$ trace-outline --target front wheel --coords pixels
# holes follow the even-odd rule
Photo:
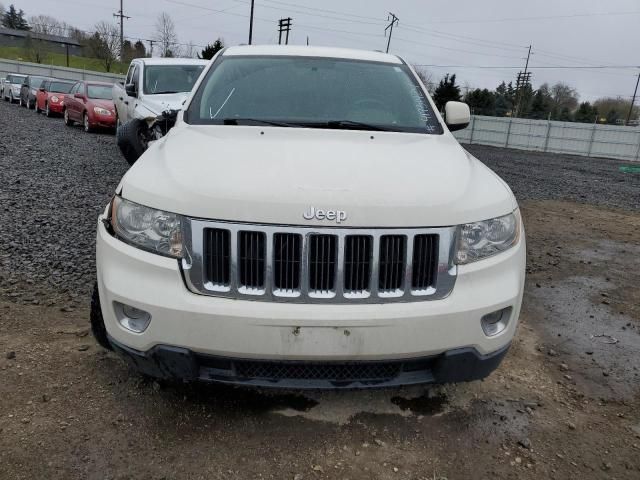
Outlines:
[[[51,113],[48,102],[46,103],[45,104],[45,115],[46,117],[50,117],[52,116]]]
[[[39,108],[39,105],[37,101],[35,103],[35,112],[39,114],[40,113],[43,111]]]
[[[66,109],[65,109],[63,114],[64,122],[65,125],[71,127],[69,126],[73,126],[74,122],[69,118],[68,110]]]
[[[89,122],[88,114],[85,112],[83,115],[83,127],[85,132],[89,133],[93,130]]]
[[[132,166],[148,147],[148,140],[149,128],[147,124],[144,120],[135,118],[125,123],[120,125],[116,132],[116,141],[119,148],[126,161]]]

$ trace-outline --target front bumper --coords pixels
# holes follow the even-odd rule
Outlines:
[[[482,355],[472,348],[464,348],[448,351],[436,356],[402,360],[339,362],[257,360],[199,354],[184,348],[158,345],[146,352],[141,352],[125,346],[110,338],[114,350],[123,356],[137,371],[158,379],[168,380],[216,382],[257,387],[269,387],[299,389],[382,388],[429,383],[451,383],[478,380],[486,377],[496,369],[506,354],[510,344],[488,355]]]
[[[515,334],[524,285],[525,255],[524,235],[517,246],[501,254],[474,264],[459,267],[455,287],[449,296],[441,300],[406,303],[372,304],[296,304],[241,300],[197,295],[186,289],[177,261],[137,249],[111,236],[99,220],[97,240],[97,273],[102,312],[109,337],[116,348],[131,358],[144,370],[144,364],[158,365],[157,357],[164,358],[166,349],[188,359],[189,373],[183,378],[205,378],[218,381],[239,381],[232,364],[225,374],[209,375],[210,370],[202,370],[200,358],[227,359],[231,361],[319,362],[323,364],[334,362],[391,362],[426,361],[441,365],[442,359],[463,353],[483,361],[489,371],[495,367]],[[127,330],[118,322],[115,301],[150,312],[152,319],[147,329],[139,334]],[[487,337],[481,328],[480,319],[483,315],[507,307],[513,307],[507,328],[495,336]],[[440,374],[443,367],[423,368],[418,381],[415,373],[384,380],[386,385],[435,381],[455,381],[456,376]],[[485,375],[469,375],[461,373],[460,379],[480,378]]]
[[[97,114],[94,113],[93,117],[88,118],[92,127],[105,128],[115,128],[116,124],[116,118],[115,114],[109,115],[110,116]]]

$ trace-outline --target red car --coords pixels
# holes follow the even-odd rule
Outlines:
[[[79,123],[83,125],[85,131],[90,132],[98,128],[106,128],[114,130],[116,127],[116,113],[114,104],[112,98],[112,90],[113,84],[103,82],[81,81],[75,84],[69,93],[65,95],[63,110],[64,121],[67,126],[71,126],[75,123]]]
[[[36,112],[40,112],[44,111],[47,117],[51,117],[55,114],[62,114],[64,105],[64,96],[69,93],[72,88],[75,84],[73,81],[68,81],[52,79],[53,80],[45,80],[39,89],[36,94]]]

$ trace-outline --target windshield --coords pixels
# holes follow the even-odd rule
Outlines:
[[[204,65],[150,65],[146,67],[144,78],[144,94],[151,94],[174,93],[183,92],[190,92],[193,86],[204,68]]]
[[[51,82],[51,84],[49,88],[49,92],[60,93],[69,93],[71,89],[74,85],[74,83],[58,82]]]
[[[112,100],[112,87],[107,85],[96,85],[89,84],[87,87],[88,97],[94,99],[99,99]]]
[[[26,77],[25,76],[15,75],[8,75],[7,77],[7,81],[12,84],[22,84],[24,80]]]
[[[189,123],[212,124],[237,124],[241,122],[293,126],[374,130],[385,130],[439,134],[443,131],[423,91],[406,65],[336,58],[260,56],[224,56],[209,71],[189,107],[187,118]]]
[[[39,88],[46,79],[46,77],[42,77],[35,76],[31,77],[30,76],[29,85],[33,88]]]

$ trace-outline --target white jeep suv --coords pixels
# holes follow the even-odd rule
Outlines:
[[[201,380],[260,386],[296,388],[357,388],[474,380],[488,375],[502,360],[516,332],[525,276],[525,238],[517,203],[507,184],[461,147],[449,131],[465,127],[470,118],[467,105],[448,102],[443,119],[413,69],[399,57],[384,53],[299,46],[241,46],[224,49],[212,60],[190,94],[174,128],[165,137],[153,143],[120,182],[112,201],[99,218],[97,236],[97,282],[92,305],[91,325],[98,342],[123,354],[143,373],[164,379]]]

